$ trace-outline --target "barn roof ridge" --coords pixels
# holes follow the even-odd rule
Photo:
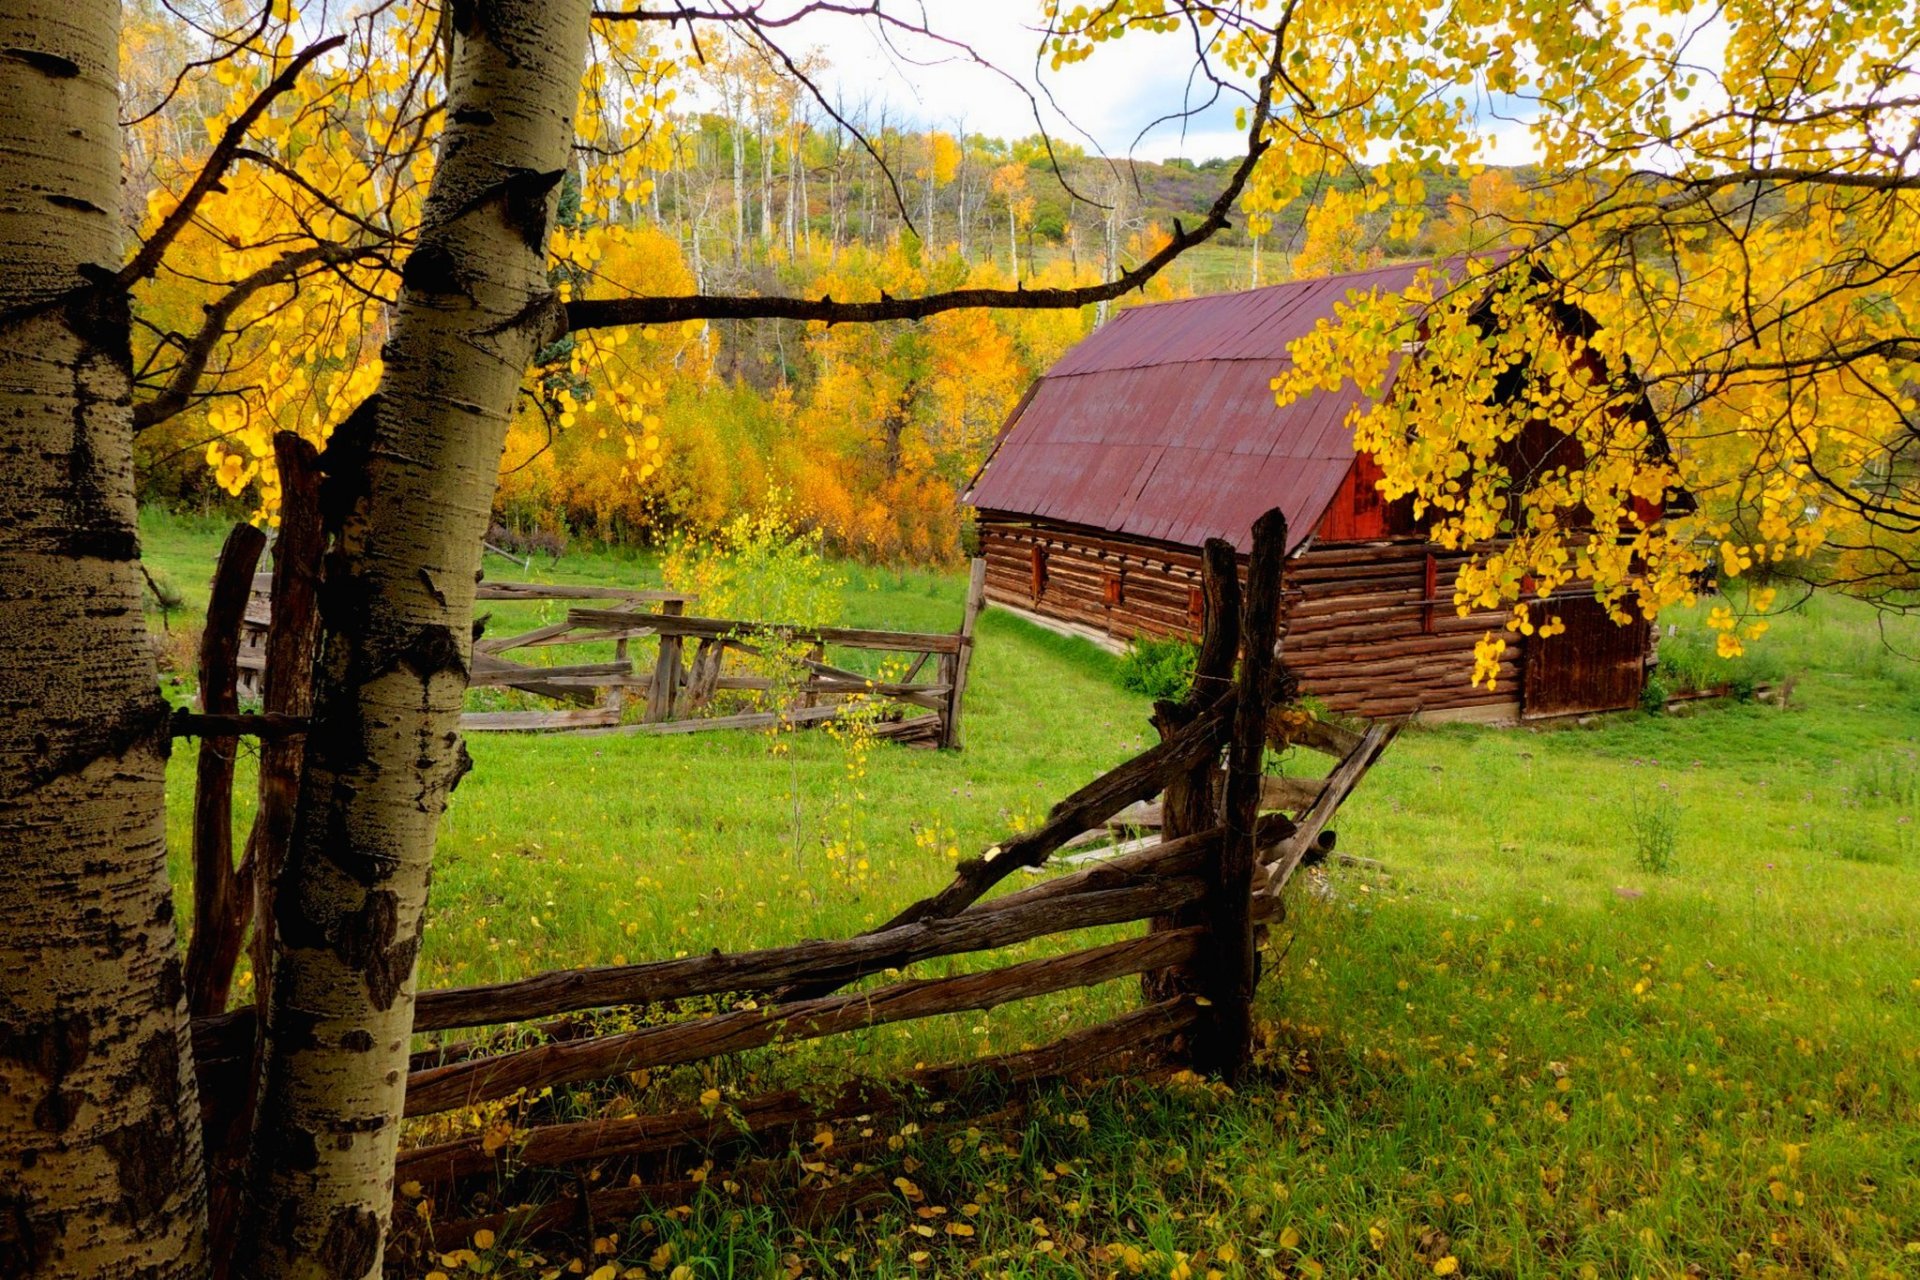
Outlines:
[[[1402,291],[1425,269],[1458,270],[1470,261],[1510,256],[1460,254],[1130,308],[1072,348],[1028,390],[969,486],[964,500],[980,509],[1089,527],[1156,541],[1196,547],[1212,536],[1224,536],[1245,551],[1254,518],[1275,505],[1285,511],[1294,547],[1309,537],[1353,466],[1355,455],[1346,417],[1365,398],[1351,380],[1335,390],[1318,390],[1282,408],[1276,404],[1270,383],[1289,363],[1288,348],[1358,287],[1376,283]]]
[[[1290,343],[1309,333],[1321,319],[1331,319],[1352,292],[1372,287],[1399,293],[1414,284],[1422,271],[1459,272],[1471,261],[1497,265],[1512,255],[1506,251],[1401,261],[1333,275],[1308,277],[1249,289],[1148,303],[1125,309],[1066,353],[1046,377],[1212,360],[1287,360]]]

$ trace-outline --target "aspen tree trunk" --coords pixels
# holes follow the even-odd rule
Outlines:
[[[744,94],[730,112],[732,143],[734,238],[732,257],[736,265],[740,260],[746,232],[744,126],[742,118],[745,103]]]
[[[182,975],[164,847],[164,766],[169,730],[142,613],[132,465],[128,301],[113,276],[122,263],[117,78],[119,6],[116,0],[0,0],[0,568],[0,1116],[0,1277],[190,1277],[204,1267],[205,1210],[197,1099],[191,1072]]]
[[[545,273],[548,227],[569,155],[590,11],[586,0],[479,0],[453,6],[455,34],[444,135],[417,246],[405,264],[380,390],[329,442],[324,503],[337,528],[320,599],[324,632],[299,810],[287,862],[274,889],[275,954],[265,1033],[265,1064],[233,1272],[244,1277],[344,1280],[379,1275],[408,1061],[418,950],[438,818],[467,761],[457,728],[469,672],[474,586],[508,421],[531,354],[557,331],[559,310]]]

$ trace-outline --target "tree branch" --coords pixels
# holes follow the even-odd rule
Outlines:
[[[298,52],[227,127],[180,202],[115,277],[113,283],[124,291],[154,273],[175,237],[188,225],[206,195],[217,187],[231,165],[251,127],[275,100],[290,90],[306,67],[318,58],[345,43],[347,36],[343,34],[319,41]]]
[[[1281,64],[1281,46],[1276,43],[1272,61],[1261,79],[1248,135],[1248,151],[1200,224],[1188,230],[1175,223],[1175,236],[1149,259],[1109,281],[1093,285],[1036,289],[966,288],[907,298],[882,297],[874,302],[841,302],[826,296],[816,299],[787,296],[693,295],[576,300],[566,304],[566,331],[717,319],[791,319],[836,324],[918,319],[952,310],[974,308],[1023,309],[1065,309],[1112,300],[1141,287],[1182,254],[1228,227],[1233,206],[1272,141],[1264,136],[1270,117],[1271,90]]]
[[[215,347],[229,333],[229,321],[242,305],[260,290],[287,281],[311,265],[340,263],[371,253],[370,249],[323,242],[293,251],[238,281],[216,302],[205,306],[206,320],[194,337],[186,342],[168,384],[152,399],[133,406],[133,429],[138,434],[182,412],[190,402]]]

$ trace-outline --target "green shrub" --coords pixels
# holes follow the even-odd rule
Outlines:
[[[1641,693],[1640,706],[1643,711],[1649,714],[1660,714],[1665,711],[1667,701],[1672,695],[1672,691],[1660,673],[1659,667],[1648,674]]]
[[[1673,798],[1663,791],[1658,794],[1636,796],[1628,810],[1628,825],[1633,844],[1634,862],[1641,871],[1654,874],[1664,873],[1671,868],[1678,842],[1679,826],[1679,809]]]
[[[688,612],[703,616],[811,626],[831,626],[840,620],[846,577],[824,556],[820,530],[802,530],[793,515],[783,492],[773,491],[760,511],[740,514],[719,529],[711,539],[679,538],[670,542],[661,567],[667,587],[696,596]]]
[[[960,549],[963,556],[971,559],[982,555],[982,545],[977,514],[972,508],[964,508],[959,524],[958,537]]]
[[[1897,755],[1874,756],[1856,767],[1850,793],[1854,804],[1874,804],[1895,807],[1909,807],[1920,803],[1920,757],[1909,751],[1904,757]]]
[[[1171,637],[1141,637],[1134,640],[1121,660],[1119,676],[1122,687],[1158,699],[1182,699],[1191,687],[1197,658],[1197,649],[1191,642]]]

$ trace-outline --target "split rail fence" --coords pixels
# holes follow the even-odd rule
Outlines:
[[[479,602],[562,603],[570,606],[564,620],[510,635],[481,638],[474,644],[470,688],[508,688],[566,705],[556,708],[468,711],[462,718],[463,731],[489,731],[678,734],[716,730],[818,725],[845,716],[852,701],[880,701],[900,710],[879,720],[874,737],[955,748],[962,743],[961,714],[977,619],[984,602],[984,563],[975,561],[960,629],[951,633],[903,632],[689,616],[693,595],[671,591],[514,582],[481,582],[475,595]],[[257,697],[263,688],[272,620],[272,573],[258,573],[239,628],[237,693]],[[908,663],[897,679],[876,678],[826,661],[828,647],[899,653]],[[539,665],[509,657],[539,648],[611,644],[613,658]],[[762,705],[730,714],[710,715],[717,693],[750,691]],[[650,637],[659,643],[649,669],[637,668],[631,642]],[[763,660],[776,650],[771,666],[795,669],[768,675],[768,662],[728,665],[729,655]],[[629,697],[643,705],[637,722],[628,717]]]
[[[419,993],[415,1032],[470,1034],[418,1052],[406,1087],[405,1114],[417,1118],[896,1022],[962,1013],[1131,978],[1144,992],[1139,1009],[1024,1053],[918,1070],[900,1079],[849,1085],[829,1102],[788,1090],[734,1104],[628,1118],[526,1123],[505,1146],[476,1134],[401,1151],[395,1182],[429,1198],[433,1213],[395,1215],[435,1248],[455,1248],[483,1226],[498,1234],[608,1223],[687,1194],[686,1164],[708,1145],[769,1138],[835,1115],[882,1113],[920,1097],[992,1085],[1004,1091],[1077,1074],[1097,1063],[1177,1063],[1232,1080],[1250,1064],[1258,930],[1282,912],[1281,893],[1298,866],[1331,843],[1330,820],[1398,730],[1382,723],[1359,735],[1307,715],[1294,702],[1295,682],[1276,656],[1285,524],[1276,510],[1256,524],[1244,600],[1228,543],[1207,546],[1205,628],[1191,694],[1155,707],[1160,741],[1061,800],[1038,828],[1012,835],[958,866],[951,882],[861,936],[644,963],[557,971],[505,983]],[[247,1095],[257,1030],[253,1008],[199,1017],[193,1040],[216,1162],[237,1138],[221,1102]],[[1161,838],[1149,845],[989,898],[1016,870],[1040,868],[1072,841],[1160,795]],[[1136,922],[1142,932],[1058,954],[944,977],[893,977],[891,972],[929,961]],[[1268,748],[1306,747],[1338,758],[1325,779],[1277,789],[1263,781]],[[638,1010],[642,1026],[603,1035],[581,1014],[608,1009]],[[719,625],[685,617],[671,635],[720,641]],[[698,1016],[678,1016],[676,1002],[705,998],[732,1007]],[[818,1192],[828,1209],[861,1194],[852,1184]],[[546,1201],[505,1211],[530,1188],[546,1188]],[[658,628],[661,617],[621,613],[637,627]],[[883,985],[845,988],[881,976]]]

